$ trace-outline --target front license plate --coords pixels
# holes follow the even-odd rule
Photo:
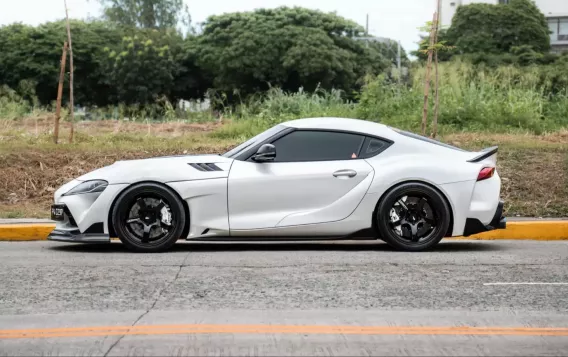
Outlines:
[[[58,221],[63,221],[64,219],[64,205],[52,205],[51,208],[51,220]]]

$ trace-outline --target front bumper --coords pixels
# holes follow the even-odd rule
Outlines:
[[[85,243],[110,243],[110,239],[109,235],[104,233],[104,226],[102,222],[93,224],[83,232],[81,232],[75,220],[68,207],[64,204],[60,204],[56,206],[63,208],[63,215],[60,220],[57,220],[55,229],[48,235],[47,239],[54,241]]]
[[[67,242],[86,243],[110,243],[110,236],[103,233],[82,233],[77,229],[71,230],[59,229],[55,228],[48,236],[48,240],[57,241]]]
[[[501,199],[498,204],[496,211],[492,220],[488,225],[484,225],[479,219],[475,218],[467,218],[464,230],[463,236],[467,237],[468,236],[497,229],[506,229],[506,217],[503,216],[503,211],[504,203]]]

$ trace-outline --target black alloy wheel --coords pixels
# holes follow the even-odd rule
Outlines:
[[[169,188],[156,184],[144,184],[133,186],[124,191],[118,199],[113,210],[113,225],[119,238],[130,250],[140,252],[156,252],[168,250],[181,237],[186,221],[186,214],[182,202]]]
[[[450,210],[444,197],[436,190],[427,185],[419,183],[411,183],[401,185],[388,192],[379,204],[377,211],[376,224],[381,238],[390,245],[400,250],[413,251],[421,251],[433,247],[443,238],[448,230],[450,222]]]

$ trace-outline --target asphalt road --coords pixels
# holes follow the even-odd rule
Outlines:
[[[434,252],[406,253],[392,251],[385,244],[370,242],[284,243],[181,243],[172,252],[161,254],[134,254],[126,252],[121,245],[79,245],[51,242],[0,242],[0,355],[109,355],[201,355],[339,355],[468,355],[512,355],[525,356],[566,355],[568,351],[568,242],[506,241],[451,241],[440,244]]]

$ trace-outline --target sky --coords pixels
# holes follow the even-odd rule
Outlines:
[[[237,0],[183,0],[188,6],[194,23],[202,22],[209,16],[228,12],[249,11],[259,8],[272,8],[282,6],[299,6],[329,12],[335,12],[339,15],[355,21],[365,27],[367,13],[369,17],[369,31],[372,35],[391,38],[399,41],[408,53],[418,47],[420,27],[430,20],[436,7],[436,0]],[[18,22],[34,25],[63,18],[65,14],[63,0],[0,0],[0,25]],[[70,17],[77,18],[98,17],[102,12],[97,0],[67,0]]]

